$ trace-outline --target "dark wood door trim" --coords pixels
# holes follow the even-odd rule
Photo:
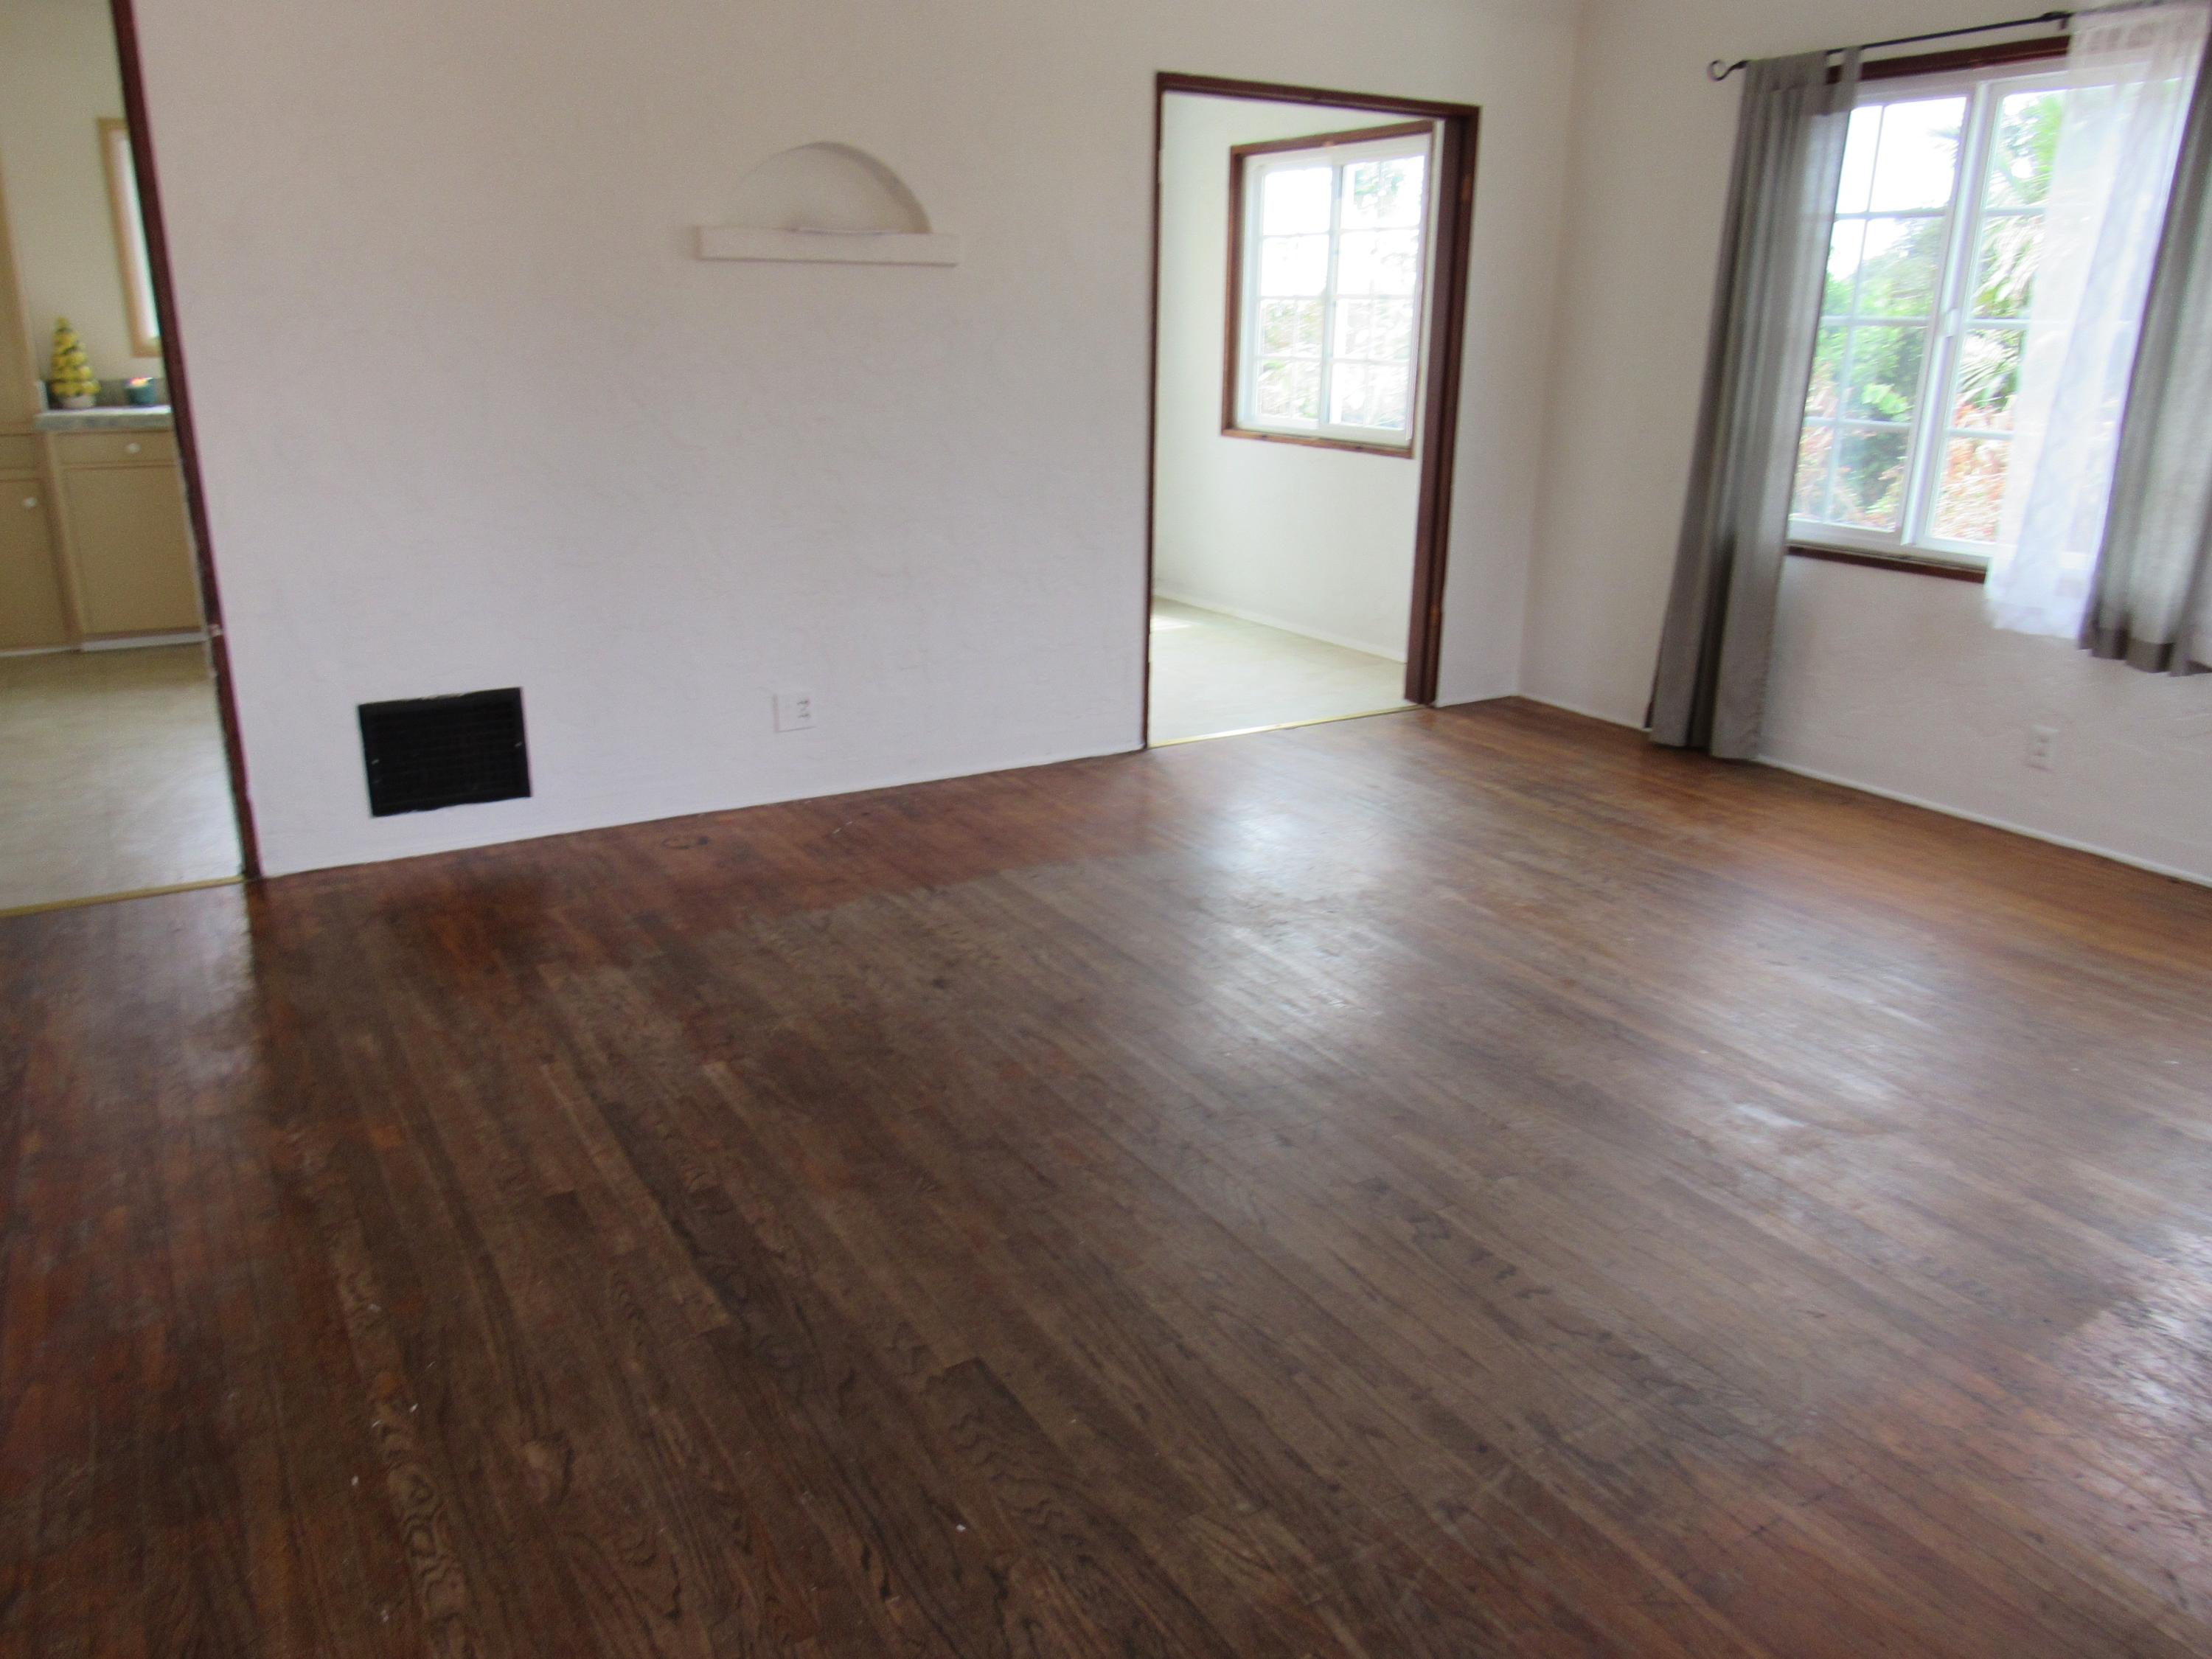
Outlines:
[[[1479,106],[1398,96],[1163,71],[1157,77],[1158,93],[1176,92],[1278,102],[1304,103],[1399,114],[1407,119],[1439,119],[1477,114]]]
[[[162,331],[162,355],[188,515],[195,544],[203,606],[241,854],[242,874],[251,880],[260,877],[260,859],[232,679],[183,347],[166,237],[166,226],[145,94],[133,0],[110,0],[122,88],[153,290]]]
[[[1142,712],[1145,744],[1149,744],[1152,585],[1153,578],[1157,483],[1161,191],[1160,161],[1165,96],[1172,93],[1309,104],[1385,113],[1437,125],[1438,194],[1435,227],[1433,326],[1429,331],[1419,459],[1419,490],[1405,696],[1416,704],[1432,704],[1436,700],[1455,445],[1462,366],[1480,110],[1478,106],[1162,71],[1156,78],[1150,316],[1147,368],[1148,410]]]
[[[1439,181],[1434,326],[1431,335],[1415,538],[1413,614],[1409,623],[1406,697],[1417,704],[1433,704],[1437,698],[1455,447],[1462,385],[1479,112],[1471,110],[1442,120],[1438,137]]]

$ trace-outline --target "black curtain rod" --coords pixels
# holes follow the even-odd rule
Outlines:
[[[2071,22],[2075,14],[2067,10],[2051,10],[2034,16],[1869,42],[1857,48],[1862,52],[1922,43],[1967,35],[2048,24],[2063,27]],[[1708,65],[1709,77],[1717,83],[1747,67],[1751,60],[1742,59],[1729,64],[1716,58]],[[1825,50],[1830,56],[1851,50],[1846,47],[1832,47]]]

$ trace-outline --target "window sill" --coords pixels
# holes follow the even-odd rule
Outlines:
[[[1936,554],[1881,552],[1792,540],[1786,548],[1790,556],[1897,571],[1979,585],[1986,583],[1987,573],[1985,566]]]
[[[1222,430],[1224,436],[1379,455],[1401,459],[1413,459],[1413,451],[1410,445],[1402,447],[1303,434],[1275,432],[1225,425]]]

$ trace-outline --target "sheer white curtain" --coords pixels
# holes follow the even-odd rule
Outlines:
[[[2109,502],[2113,465],[2140,324],[2181,137],[2212,9],[2200,0],[2079,13],[2068,58],[2064,113],[2053,167],[1998,539],[1985,591],[1992,620],[2001,628],[2074,639],[2079,635]]]
[[[2181,675],[2212,672],[2212,71],[2199,71],[2149,295],[2115,466],[2111,508],[2080,641],[2086,648],[2143,671]]]

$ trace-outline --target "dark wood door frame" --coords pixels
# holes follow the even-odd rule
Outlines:
[[[229,663],[177,308],[132,0],[110,0],[125,112],[155,307],[161,323],[162,356],[190,526],[195,545],[202,600],[241,854],[241,873],[250,880],[260,877],[260,862]]]
[[[1181,94],[1322,106],[1437,121],[1438,185],[1434,242],[1432,321],[1428,337],[1422,424],[1418,448],[1419,489],[1405,696],[1417,704],[1433,704],[1437,690],[1455,442],[1461,390],[1480,108],[1473,106],[1161,71],[1156,79],[1149,355],[1143,720],[1149,745],[1151,641],[1150,629],[1157,483],[1161,199],[1160,157],[1166,95]]]

